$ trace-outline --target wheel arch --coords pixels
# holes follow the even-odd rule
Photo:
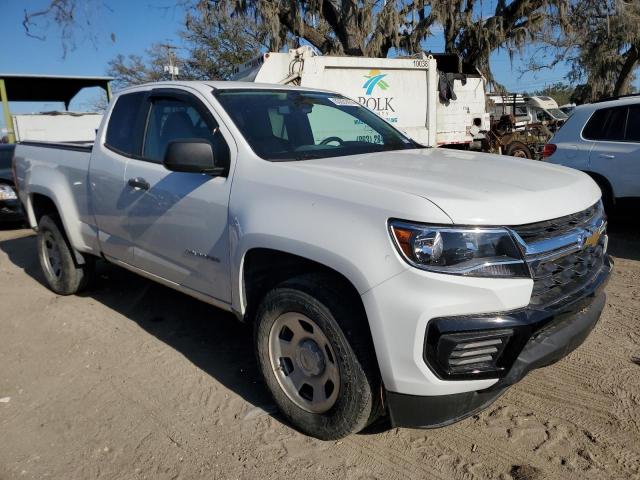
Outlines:
[[[614,206],[616,202],[615,192],[613,186],[609,180],[603,175],[589,170],[584,170],[584,172],[592,178],[596,183],[602,192],[603,202],[606,206]]]
[[[82,254],[78,251],[76,246],[79,239],[74,238],[73,231],[70,227],[67,215],[64,215],[56,196],[49,190],[45,188],[37,188],[29,193],[28,205],[26,207],[27,215],[30,224],[32,228],[36,229],[41,218],[45,215],[56,215],[60,220],[60,225],[72,248],[76,262],[81,265],[85,263],[85,259]]]
[[[366,318],[366,313],[359,289],[344,273],[326,264],[311,258],[286,251],[272,248],[256,247],[247,250],[243,256],[239,271],[239,285],[240,315],[246,321],[251,321],[258,304],[267,292],[284,281],[306,273],[316,273],[326,275],[342,286],[346,296],[356,302]]]

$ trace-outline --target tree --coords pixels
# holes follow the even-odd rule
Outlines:
[[[154,44],[145,52],[144,56],[133,54],[126,56],[120,54],[108,62],[107,73],[115,78],[113,85],[114,89],[118,90],[127,86],[157,81],[170,79],[170,74],[164,71],[164,66],[169,64],[168,57],[170,54],[165,46],[158,44]],[[178,68],[182,67],[184,63],[180,58],[175,58],[174,62]]]
[[[560,15],[564,10],[565,0],[498,0],[494,12],[487,18],[483,17],[483,1],[469,0],[389,0],[382,4],[378,0],[200,0],[217,6],[232,5],[238,14],[259,19],[260,23],[269,26],[273,42],[277,48],[288,37],[300,38],[311,44],[324,54],[386,57],[392,48],[401,53],[411,54],[422,51],[422,41],[433,34],[432,30],[435,24],[442,25],[446,52],[461,54],[463,61],[477,66],[489,79],[493,80],[489,62],[490,55],[498,49],[505,48],[512,52],[520,50],[543,26],[548,14]]]
[[[269,46],[267,29],[251,18],[244,18],[234,15],[232,11],[215,8],[211,3],[200,1],[187,11],[185,21],[185,29],[179,33],[186,45],[187,52],[183,59],[184,75],[194,79],[226,79],[230,77],[235,66],[255,57]]]
[[[99,0],[84,0],[80,3],[76,0],[51,0],[44,8],[37,10],[29,10],[25,9],[22,24],[26,34],[31,37],[42,40],[46,40],[51,22],[58,27],[64,58],[69,50],[74,50],[76,43],[76,35],[80,34],[83,40],[87,40],[95,44],[97,40],[93,23],[95,19],[99,19],[102,9],[110,9],[107,4]],[[115,43],[115,33],[110,33],[110,40]]]
[[[581,83],[574,93],[574,100],[578,103],[595,100],[604,97],[621,95],[632,91],[632,83],[640,58],[640,31],[637,26],[640,21],[640,2],[620,0],[583,0],[571,2],[564,17],[551,19],[546,28],[545,35],[537,39],[547,51],[551,50],[551,58],[542,65],[538,62],[532,62],[532,69],[552,68],[563,61],[570,65],[569,79],[576,83]]]
[[[165,71],[165,67],[171,63],[179,68],[178,78],[185,80],[214,80],[227,79],[231,76],[234,65],[240,64],[254,57],[265,48],[266,32],[249,19],[233,16],[230,12],[212,8],[212,5],[202,2],[188,10],[185,17],[185,27],[179,34],[185,46],[177,49],[161,44],[155,44],[142,55],[119,55],[109,62],[108,74],[115,77],[114,87],[118,89],[125,86],[171,79],[171,74]]]

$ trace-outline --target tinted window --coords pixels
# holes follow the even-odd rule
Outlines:
[[[602,140],[624,140],[627,112],[627,107],[619,107],[617,108],[611,108],[608,116],[602,136]]]
[[[594,140],[624,141],[624,136],[627,114],[627,106],[623,107],[617,107],[598,110],[592,115],[583,131],[583,138]]]
[[[145,92],[137,92],[133,93],[121,95],[116,102],[110,117],[107,129],[106,138],[106,144],[121,153],[128,155],[138,155],[140,150],[140,130],[137,128],[140,111],[145,96]]]
[[[626,140],[636,142],[640,142],[640,105],[634,105],[629,107],[628,119],[627,120]]]
[[[159,98],[153,100],[147,126],[143,151],[143,157],[154,162],[161,163],[170,142],[179,139],[203,139],[208,141],[212,144],[215,156],[223,161],[228,160],[229,152],[228,147],[214,120],[208,115],[201,113],[191,104],[174,98]]]

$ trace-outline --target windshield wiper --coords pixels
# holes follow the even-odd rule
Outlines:
[[[312,159],[316,159],[323,158],[323,156],[321,155],[305,152],[307,153],[301,153],[294,156],[293,159],[299,161]]]

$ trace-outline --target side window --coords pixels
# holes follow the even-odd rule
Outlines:
[[[288,134],[284,116],[283,113],[276,108],[269,108],[268,111],[269,120],[271,125],[272,132],[274,136],[283,140],[288,140]]]
[[[633,142],[640,142],[640,105],[633,105],[629,107],[627,123],[626,135],[625,140]]]
[[[158,98],[152,100],[151,108],[148,119],[143,150],[144,159],[161,164],[170,141],[181,139],[204,139],[212,143],[215,157],[228,160],[229,155],[229,149],[215,121],[210,116],[201,114],[192,104],[176,98]]]
[[[141,133],[137,127],[141,107],[145,96],[145,92],[134,92],[136,93],[124,94],[118,98],[110,116],[106,134],[106,145],[114,150],[126,155],[138,155],[140,150]]]
[[[384,141],[380,133],[376,132],[363,122],[351,115],[345,112],[329,106],[317,104],[313,106],[313,110],[308,115],[308,119],[313,135],[313,140],[316,145],[332,137],[337,137],[344,141],[352,141],[365,142],[383,145]]]
[[[627,107],[616,107],[596,110],[587,123],[583,131],[583,137],[592,140],[597,140],[620,141],[624,140],[624,136],[627,114]]]
[[[604,128],[602,139],[612,141],[623,141],[624,139],[626,125],[627,111],[628,111],[627,107],[618,107],[610,109],[610,113]]]

